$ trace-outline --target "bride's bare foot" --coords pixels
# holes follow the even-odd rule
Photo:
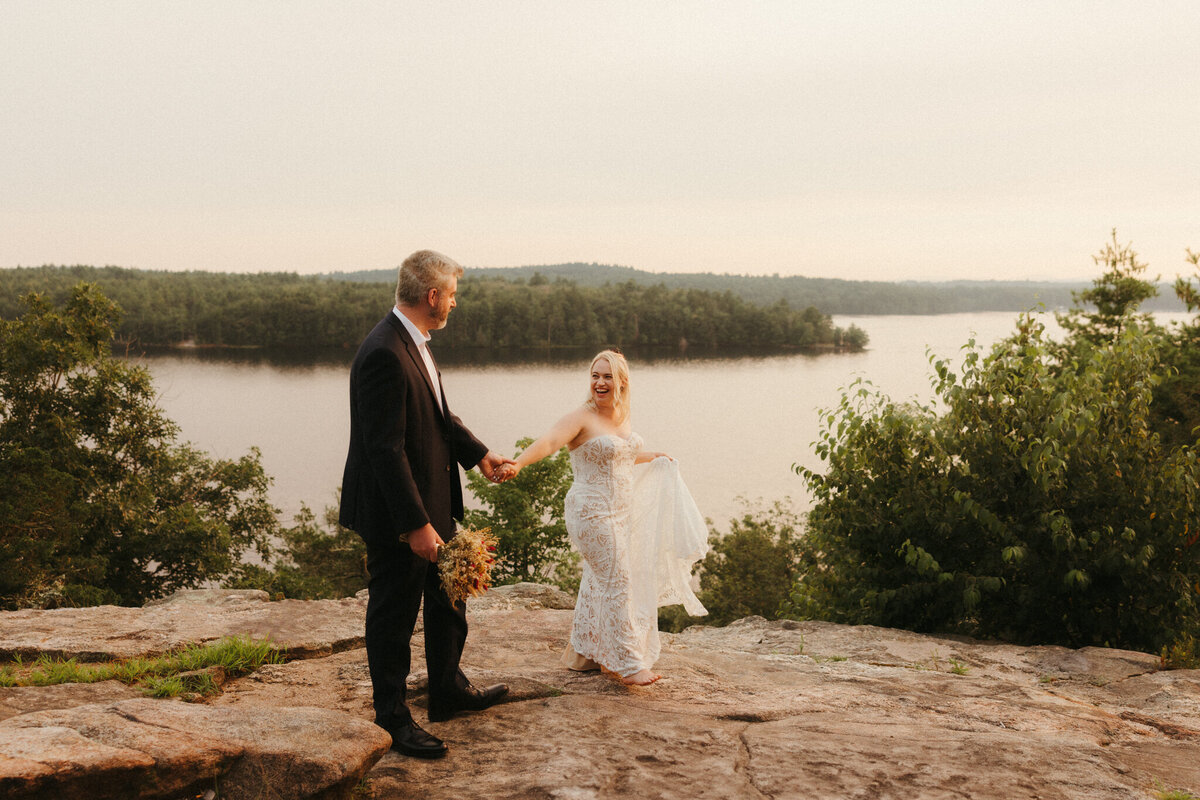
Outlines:
[[[643,669],[635,674],[621,678],[621,682],[626,685],[649,685],[659,680],[661,676],[647,669]]]

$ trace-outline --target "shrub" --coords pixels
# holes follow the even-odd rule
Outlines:
[[[1163,359],[1171,368],[1161,385],[1156,388],[1154,405],[1156,421],[1155,427],[1165,441],[1178,445],[1197,445],[1200,441],[1200,319],[1194,318],[1175,327],[1163,340]],[[1196,276],[1177,279],[1174,286],[1176,295],[1185,305],[1189,313],[1200,312],[1200,285],[1193,283],[1194,277],[1200,276],[1200,253],[1188,250],[1186,259]]]
[[[296,599],[335,599],[352,596],[368,586],[369,576],[366,567],[366,547],[361,537],[353,531],[338,524],[338,511],[336,507],[326,507],[322,525],[308,506],[304,504],[294,519],[295,525],[280,532],[281,542],[269,567],[244,565],[237,579],[227,582],[228,588],[261,589],[273,595]]]
[[[213,460],[189,446],[177,444],[178,427],[157,407],[148,371],[111,355],[110,344],[120,311],[92,285],[79,284],[61,311],[35,293],[24,298],[26,313],[16,320],[0,320],[0,607],[121,604],[139,605],[152,598],[237,572],[243,554],[252,549],[264,555],[278,524],[266,494],[269,483],[256,450],[238,460]]]
[[[476,470],[467,473],[468,486],[484,508],[466,510],[464,523],[477,529],[487,527],[498,539],[498,560],[493,571],[493,580],[496,585],[530,580],[554,583],[572,591],[578,587],[578,558],[572,558],[564,518],[564,502],[572,481],[572,474],[568,450],[564,447],[556,454],[525,467],[516,477],[500,484],[492,484]],[[527,437],[517,441],[518,453],[535,440]]]
[[[924,630],[948,630],[1027,641],[1073,645],[1105,644],[1155,651],[1181,634],[1196,631],[1200,557],[1196,524],[1200,468],[1194,449],[1165,447],[1151,428],[1151,396],[1160,374],[1156,340],[1136,325],[1126,326],[1109,347],[1069,349],[1047,342],[1042,325],[1032,316],[1021,316],[1016,332],[984,357],[971,343],[959,379],[943,361],[934,361],[934,388],[944,414],[929,406],[892,403],[863,384],[846,393],[838,407],[824,413],[817,453],[828,462],[824,475],[797,466],[814,494],[808,532],[816,564],[797,584],[792,601],[836,620]]]
[[[714,531],[710,536],[711,550],[701,565],[699,598],[709,612],[707,616],[691,617],[679,606],[666,607],[660,611],[660,628],[677,632],[692,624],[721,626],[753,614],[773,620],[789,611],[789,593],[797,577],[800,559],[799,519],[780,502],[770,508],[746,513],[742,518],[732,520],[729,532],[723,536]]]
[[[1200,669],[1200,643],[1195,636],[1188,634],[1183,634],[1168,645],[1164,645],[1161,651],[1161,664],[1164,669]]]

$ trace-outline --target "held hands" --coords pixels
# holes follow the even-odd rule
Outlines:
[[[489,451],[478,464],[481,471],[492,483],[500,483],[514,476],[520,468],[512,469],[515,464],[513,460]]]
[[[497,470],[497,482],[501,482],[509,480],[515,477],[521,471],[521,466],[514,461],[502,465]]]

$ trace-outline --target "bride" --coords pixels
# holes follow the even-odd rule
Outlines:
[[[707,551],[706,526],[678,474],[678,465],[666,454],[642,450],[642,438],[631,429],[629,368],[623,354],[608,349],[594,356],[590,368],[590,394],[586,403],[558,420],[547,433],[524,450],[501,476],[507,478],[567,445],[575,478],[565,500],[565,521],[570,539],[583,557],[582,578],[564,664],[579,671],[603,668],[629,685],[649,685],[661,677],[651,670],[660,650],[657,626],[657,606],[681,601],[693,615],[706,613],[690,588],[690,567]]]

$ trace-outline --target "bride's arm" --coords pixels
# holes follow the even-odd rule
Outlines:
[[[515,460],[515,465],[509,465],[509,471],[513,477],[523,468],[555,453],[577,437],[583,429],[585,411],[579,410],[568,414],[555,423],[548,432],[528,446]]]
[[[663,457],[673,461],[674,459],[665,453],[659,452],[650,452],[642,450],[638,453],[635,459],[635,464],[639,464],[649,462],[659,457]]]

